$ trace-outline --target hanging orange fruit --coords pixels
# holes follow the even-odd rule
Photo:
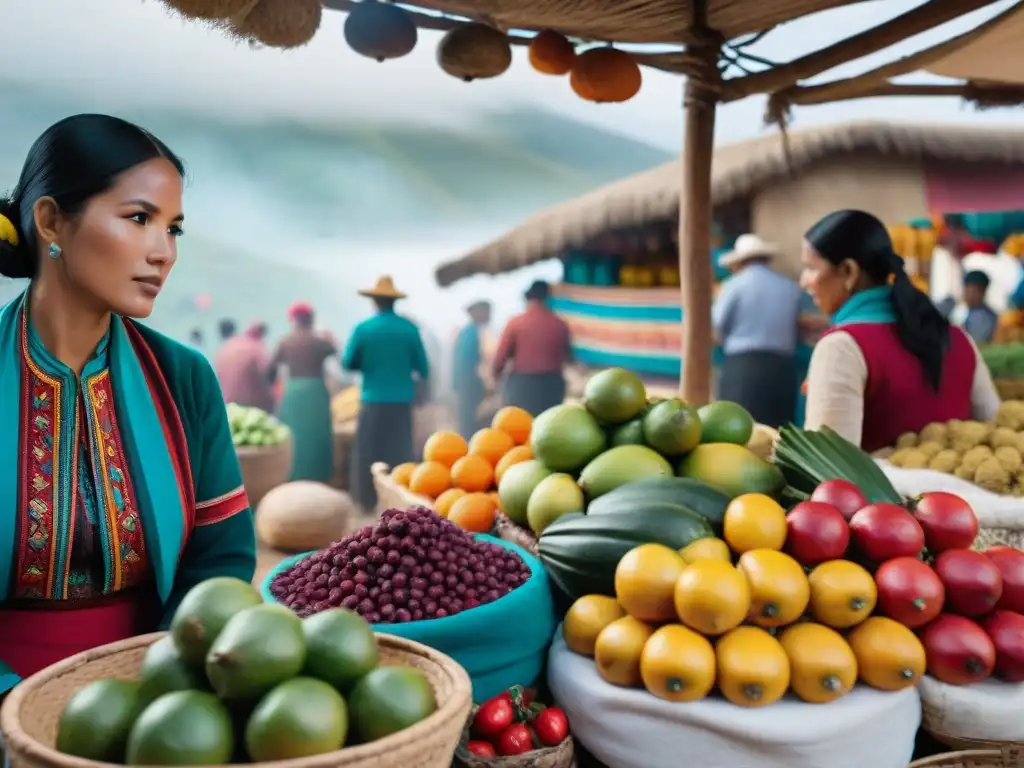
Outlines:
[[[619,103],[628,101],[638,93],[643,82],[640,68],[629,53],[610,47],[601,47],[588,50],[576,56],[571,69],[570,84],[575,93],[585,100],[601,103]]]
[[[575,49],[572,43],[562,34],[553,30],[543,30],[534,37],[528,48],[529,60],[533,68],[540,73],[560,76],[570,73],[575,57]]]

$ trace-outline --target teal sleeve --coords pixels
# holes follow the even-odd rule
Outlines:
[[[192,587],[207,579],[220,576],[233,576],[247,582],[252,582],[256,565],[256,540],[253,517],[242,483],[241,473],[219,387],[212,369],[207,362],[194,372],[199,397],[195,399],[201,412],[200,423],[201,440],[197,446],[190,446],[196,490],[196,507],[195,524],[184,550],[175,579],[174,588],[166,605],[162,626],[166,627],[178,603]]]
[[[422,380],[428,380],[430,372],[430,367],[424,344],[419,329],[413,326],[412,330],[413,336],[413,353],[414,357],[413,364],[414,369],[419,375]]]
[[[342,366],[345,370],[356,371],[360,370],[361,366],[360,343],[360,326],[356,326],[353,330],[346,345],[342,358]]]

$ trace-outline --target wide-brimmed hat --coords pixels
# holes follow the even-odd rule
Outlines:
[[[363,289],[358,291],[359,295],[376,298],[383,298],[398,299],[405,298],[406,294],[398,290],[395,286],[392,277],[387,274],[378,278],[375,285],[369,289]]]
[[[744,234],[737,238],[732,250],[722,255],[718,260],[719,266],[726,267],[734,266],[749,260],[758,258],[767,259],[773,259],[778,253],[778,248],[775,244],[767,242],[755,234]]]

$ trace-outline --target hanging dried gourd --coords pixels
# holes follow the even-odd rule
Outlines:
[[[251,4],[251,0],[163,0],[166,5],[188,19],[196,20],[217,21],[228,19],[246,10]]]
[[[561,76],[569,73],[575,59],[575,47],[564,35],[553,30],[543,30],[534,37],[528,48],[529,60],[533,68],[540,73]]]
[[[320,0],[259,0],[246,15],[232,20],[232,27],[239,36],[269,47],[287,49],[303,46],[311,41],[319,28],[322,15],[322,6]]]
[[[439,44],[437,52],[438,63],[448,75],[467,81],[497,77],[502,74],[511,66],[512,58],[511,47],[507,38],[503,33],[487,25],[474,22],[457,27],[446,33]]]
[[[592,48],[577,55],[573,63],[570,75],[570,84],[575,93],[585,100],[601,103],[619,103],[628,101],[638,93],[643,82],[640,68],[629,53],[610,47]]]
[[[380,62],[405,56],[413,50],[417,42],[418,36],[417,29],[410,15],[399,6],[374,0],[364,0],[354,7],[347,16],[344,26],[344,36],[350,48],[357,53]]]

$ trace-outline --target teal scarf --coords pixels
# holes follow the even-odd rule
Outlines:
[[[143,528],[146,548],[161,600],[166,601],[172,588],[179,555],[184,542],[186,514],[171,453],[165,440],[162,416],[156,405],[140,361],[126,331],[124,320],[116,315],[112,319],[109,345],[110,377],[116,412]],[[12,559],[20,543],[16,541],[19,491],[23,481],[20,476],[21,407],[0,408],[0,603],[9,596],[12,585]],[[0,394],[9,402],[21,402],[21,379],[23,364],[21,345],[21,317],[27,306],[27,292],[0,309]],[[55,518],[64,525],[71,518],[71,509],[55,510]]]
[[[855,293],[847,301],[832,317],[832,322],[835,327],[852,324],[882,324],[896,322],[896,317],[892,302],[892,294],[890,286],[880,286]]]

